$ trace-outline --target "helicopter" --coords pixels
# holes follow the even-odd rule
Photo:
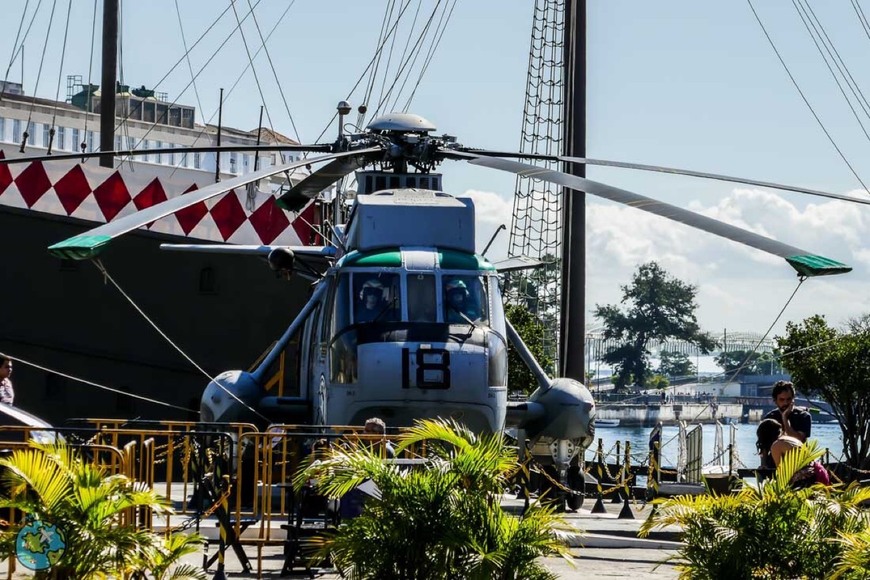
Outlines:
[[[595,402],[588,388],[580,380],[550,377],[539,365],[505,315],[498,268],[474,250],[474,203],[443,192],[442,175],[434,170],[445,160],[457,160],[550,182],[632,206],[781,257],[802,276],[836,275],[852,270],[848,265],[651,198],[573,175],[509,159],[525,157],[673,172],[760,185],[849,200],[846,196],[719,175],[589,159],[487,151],[465,147],[451,135],[432,136],[437,127],[421,116],[394,112],[374,119],[363,132],[339,135],[334,143],[293,147],[326,154],[281,165],[208,186],[168,200],[50,246],[49,252],[62,259],[94,259],[113,239],[160,218],[267,177],[302,167],[326,163],[282,192],[276,202],[287,211],[300,211],[337,180],[356,171],[358,187],[346,224],[331,224],[331,245],[289,247],[180,244],[160,246],[165,250],[245,254],[264,258],[271,268],[284,276],[299,275],[313,280],[311,297],[280,338],[252,371],[225,371],[207,385],[201,399],[201,421],[297,422],[315,425],[360,424],[369,416],[381,416],[392,426],[408,426],[420,418],[451,417],[482,433],[514,428],[533,456],[551,465],[574,490],[584,482],[577,462],[594,438]],[[264,385],[291,340],[297,338],[299,345],[295,395],[269,395]],[[507,348],[514,348],[537,379],[538,387],[524,402],[507,401]],[[339,105],[339,128],[351,106],[343,101]],[[93,153],[88,156],[138,154],[127,151]],[[519,266],[509,263],[501,271]]]

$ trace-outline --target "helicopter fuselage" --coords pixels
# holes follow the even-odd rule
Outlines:
[[[507,343],[501,299],[494,268],[476,255],[431,247],[401,248],[350,253],[340,260],[322,282],[330,287],[306,325],[300,351],[300,379],[312,402],[314,421],[319,424],[361,424],[369,416],[379,416],[396,426],[410,426],[416,418],[451,417],[478,431],[496,431],[504,426],[507,389]],[[456,308],[449,299],[449,293],[464,292],[464,311]],[[371,292],[380,293],[371,315],[365,300],[372,301]]]

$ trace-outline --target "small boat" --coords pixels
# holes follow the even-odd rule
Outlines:
[[[601,427],[618,427],[620,423],[620,419],[597,419],[593,422],[596,428]]]

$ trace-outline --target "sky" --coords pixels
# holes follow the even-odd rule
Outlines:
[[[587,157],[675,167],[754,178],[863,197],[870,196],[861,182],[869,184],[870,118],[850,93],[852,110],[834,80],[795,7],[804,3],[779,0],[710,3],[687,0],[588,0]],[[865,241],[869,207],[741,185],[613,169],[589,168],[588,177],[673,203],[852,265],[855,271],[844,276],[806,280],[788,303],[799,282],[793,270],[783,261],[642,212],[587,196],[587,314],[598,304],[615,304],[639,264],[654,260],[679,279],[697,286],[698,321],[705,330],[783,334],[785,323],[821,313],[835,326],[870,311],[870,247]],[[214,119],[220,87],[225,87],[224,124],[249,129],[256,127],[261,103],[268,112],[265,124],[304,143],[333,140],[338,128],[331,121],[337,101],[348,97],[356,108],[363,92],[351,90],[372,58],[386,7],[386,0],[251,0],[258,23],[248,20],[242,25],[251,54],[259,47],[257,24],[264,36],[287,11],[254,67],[230,94],[229,90],[249,61],[230,9],[184,60],[183,34],[189,48],[230,2],[221,0],[123,1],[123,81],[167,92],[170,100],[197,106],[198,121]],[[534,0],[458,0],[431,62],[415,93],[410,108],[465,145],[502,150],[519,149]],[[71,8],[67,50],[62,51],[67,2],[57,0],[51,34],[45,42],[51,2],[45,1],[23,45],[25,93],[51,98],[65,95],[67,73],[88,79],[93,2],[75,1]],[[510,228],[514,179],[491,170],[454,164],[443,166],[445,191],[476,200],[479,250],[502,223]],[[870,38],[851,3],[816,3],[814,13],[859,89],[870,84]],[[0,30],[0,64],[9,62],[22,10],[32,13],[35,2],[5,0]],[[502,231],[487,256],[495,261],[506,256],[509,236]],[[803,95],[794,86],[753,13],[753,6]],[[410,5],[406,18],[420,5],[421,19],[436,0],[420,0]],[[23,64],[17,57],[7,78],[20,82]],[[248,11],[249,0],[235,0],[240,17]],[[99,84],[99,62],[95,63],[90,77]],[[197,74],[195,93],[190,85],[191,69]],[[403,103],[411,90],[408,86],[396,102]]]

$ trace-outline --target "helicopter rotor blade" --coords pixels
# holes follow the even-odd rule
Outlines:
[[[95,257],[114,239],[142,226],[196,204],[265,178],[311,164],[349,156],[357,155],[357,152],[341,152],[267,168],[225,181],[213,184],[184,195],[180,195],[145,209],[105,224],[81,234],[52,245],[48,249],[52,255],[64,259],[83,260]]]
[[[572,157],[541,154],[532,154],[473,149],[463,150],[459,151],[487,157],[497,157],[531,159],[537,160],[566,162],[587,165],[628,169],[693,177],[762,187],[861,204],[870,205],[870,198],[859,198],[791,185],[713,173],[662,166],[588,158]]]
[[[466,159],[470,163],[553,183],[627,205],[743,244],[783,258],[802,276],[811,276],[840,274],[853,270],[850,266],[752,232],[643,195],[558,171],[497,157],[489,157],[468,152],[452,151],[457,157]]]
[[[379,147],[374,147],[355,152],[354,156],[337,159],[310,174],[293,186],[276,200],[279,206],[290,211],[296,211],[301,208],[322,191],[345,176],[360,168],[377,160],[384,151]]]

